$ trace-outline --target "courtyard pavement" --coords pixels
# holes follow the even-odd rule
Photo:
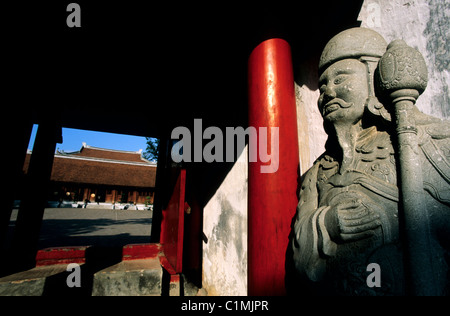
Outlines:
[[[146,243],[150,242],[152,218],[152,212],[147,210],[123,210],[79,208],[45,208],[38,248],[41,249],[49,247],[70,246],[84,246],[88,245],[104,247],[121,247],[127,244],[138,243]],[[10,231],[12,231],[18,212],[17,210],[13,210],[10,223]]]

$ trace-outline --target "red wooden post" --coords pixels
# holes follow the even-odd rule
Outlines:
[[[183,253],[184,221],[185,193],[186,173],[186,169],[180,169],[177,176],[175,185],[169,202],[166,209],[162,210],[162,217],[160,242],[163,246],[165,256],[175,271],[175,273],[182,273]]]
[[[261,166],[269,164],[259,161],[249,163],[248,220],[249,229],[248,242],[248,295],[285,295],[285,260],[291,221],[295,213],[298,200],[296,192],[298,183],[299,165],[297,126],[293,71],[290,48],[289,44],[285,40],[275,38],[264,41],[254,49],[249,59],[249,125],[259,130],[259,127],[279,127],[279,145],[277,149],[271,142],[271,138],[268,133],[268,154],[271,150],[278,150],[279,164],[278,171],[271,173],[261,173]],[[258,141],[260,136],[258,131]]]

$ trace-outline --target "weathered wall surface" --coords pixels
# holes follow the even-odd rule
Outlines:
[[[217,191],[204,208],[203,231],[207,238],[207,243],[203,243],[203,268],[202,279],[203,287],[209,295],[223,295],[232,296],[247,295],[247,205],[248,201],[247,196],[248,192],[247,185],[248,177],[247,146]]]
[[[299,144],[299,151],[300,173],[303,174],[310,168],[319,155],[324,152],[324,145],[328,136],[323,129],[323,122],[322,117],[318,110],[317,101],[319,97],[318,82],[318,72],[317,72],[319,57],[315,58],[302,62],[296,73],[295,84],[297,115],[298,136]]]
[[[363,27],[370,28],[380,33],[388,43],[396,39],[403,39],[411,46],[419,50],[424,56],[428,67],[429,77],[428,87],[418,100],[417,105],[420,110],[427,114],[446,119],[450,119],[450,2],[446,0],[366,0],[363,4],[358,19]],[[323,120],[317,108],[317,100],[319,96],[317,84],[317,68],[319,55],[316,60],[313,58],[298,65],[296,81],[297,114],[298,118],[301,174],[303,174],[310,168],[317,157],[324,152],[324,145],[327,138],[322,126]]]
[[[402,39],[409,45],[419,50],[423,55],[427,64],[429,78],[428,87],[417,102],[417,106],[422,112],[443,118],[450,118],[450,92],[449,88],[450,82],[450,2],[446,0],[366,0],[363,5],[359,17],[362,27],[370,28],[380,33],[388,43],[396,39]]]

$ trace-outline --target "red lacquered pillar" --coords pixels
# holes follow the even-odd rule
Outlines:
[[[258,158],[256,162],[249,162],[248,221],[248,295],[285,295],[285,258],[288,245],[291,221],[295,213],[298,200],[296,192],[298,183],[299,165],[297,126],[293,71],[290,47],[285,40],[275,38],[264,41],[254,49],[249,59],[249,126],[255,127],[258,132]],[[273,140],[268,131],[267,142],[268,154],[274,150],[278,150],[278,169],[274,172],[263,173],[261,167],[270,164],[261,162],[261,150],[267,150],[260,143],[260,127],[265,127],[269,130],[273,127],[278,127],[279,135],[278,142]],[[272,152],[273,159],[277,156]]]

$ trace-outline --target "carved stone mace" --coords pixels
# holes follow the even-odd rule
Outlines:
[[[421,54],[401,40],[396,40],[389,44],[386,52],[379,61],[377,87],[382,94],[392,102],[395,121],[396,132],[398,139],[398,151],[400,178],[400,194],[399,217],[400,232],[404,238],[403,242],[404,248],[404,262],[406,277],[407,294],[415,295],[438,295],[431,261],[432,257],[430,242],[431,237],[428,211],[425,206],[423,184],[422,166],[420,161],[415,118],[415,103],[420,94],[425,90],[427,83],[427,70],[425,62]]]

